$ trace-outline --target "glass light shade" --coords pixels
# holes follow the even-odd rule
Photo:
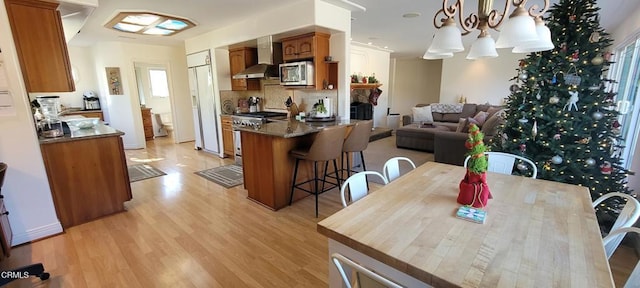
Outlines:
[[[538,36],[536,30],[536,25],[534,19],[521,7],[517,7],[505,24],[502,25],[500,34],[496,43],[496,48],[509,48],[521,45],[527,42],[538,41]]]
[[[426,51],[422,58],[427,60],[442,59],[454,57],[452,52],[442,53],[431,53],[428,51]]]
[[[453,53],[463,51],[464,47],[462,43],[462,38],[460,29],[456,27],[455,21],[450,17],[441,28],[439,28],[434,37],[432,43],[428,49],[428,52],[440,54],[445,53]]]
[[[155,15],[149,14],[137,14],[135,15],[130,15],[125,17],[122,21],[125,22],[139,25],[146,26],[151,24],[156,21],[160,19],[160,17]]]
[[[493,39],[489,33],[483,32],[472,44],[469,53],[466,58],[472,60],[483,58],[494,58],[498,56],[498,54],[496,50],[495,43]]]
[[[158,28],[175,30],[179,30],[183,29],[188,26],[187,24],[182,21],[171,19],[169,19],[157,25]]]
[[[130,24],[122,23],[118,23],[114,25],[113,28],[121,31],[130,32],[137,32],[143,29],[145,27],[143,26],[136,25]]]
[[[545,51],[553,49],[554,45],[551,39],[551,33],[549,28],[545,25],[544,21],[536,19],[536,29],[539,40],[530,42],[514,47],[512,51],[514,53],[525,53]]]

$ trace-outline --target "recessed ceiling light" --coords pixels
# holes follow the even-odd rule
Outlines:
[[[413,18],[421,16],[421,14],[416,12],[409,12],[411,13],[406,13],[401,16],[404,18]]]
[[[366,43],[369,45],[370,45],[374,44],[371,42]]]
[[[388,49],[388,46],[385,46],[382,48],[387,49]]]
[[[117,15],[104,26],[107,28],[114,29],[118,31],[138,34],[155,35],[167,36],[172,35],[196,26],[195,24],[189,20],[178,17],[169,16],[152,12],[121,12]]]

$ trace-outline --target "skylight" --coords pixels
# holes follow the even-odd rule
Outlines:
[[[195,24],[189,20],[178,17],[170,16],[152,12],[121,12],[105,25],[105,27],[119,31],[129,33],[151,35],[170,36],[193,27],[195,27]]]

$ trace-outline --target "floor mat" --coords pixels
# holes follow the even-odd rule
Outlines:
[[[232,165],[227,165],[204,170],[195,172],[198,175],[206,179],[222,186],[226,188],[230,188],[239,185],[243,183],[243,175],[242,166],[231,164]]]
[[[134,182],[147,179],[156,177],[166,175],[166,173],[147,164],[136,164],[127,167],[129,176],[130,182]]]

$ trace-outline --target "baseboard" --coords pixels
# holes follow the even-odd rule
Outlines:
[[[24,233],[17,234],[13,234],[12,245],[13,246],[33,241],[63,232],[63,229],[59,221],[54,223],[28,230]]]

